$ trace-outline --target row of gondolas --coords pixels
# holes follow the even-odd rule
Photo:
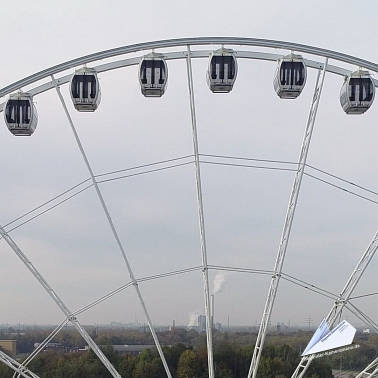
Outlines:
[[[340,93],[340,102],[346,114],[361,114],[368,110],[374,100],[375,90],[375,85],[368,71],[358,70],[346,77]],[[299,96],[305,86],[307,75],[307,70],[304,60],[300,55],[290,54],[279,60],[274,80],[274,89],[279,97],[285,99],[293,99]],[[31,94],[18,92],[10,95],[5,107],[4,115],[6,124],[11,133],[15,135],[26,136],[32,135],[37,125],[38,118],[36,109]],[[234,50],[222,48],[213,52],[210,57],[207,74],[208,86],[213,93],[227,93],[232,90],[237,74],[237,61]],[[85,67],[76,70],[71,79],[70,86],[70,92],[74,107],[81,112],[92,112],[96,110],[101,100],[101,95],[99,81],[95,70]],[[166,89],[168,77],[168,70],[166,62],[161,54],[152,53],[142,58],[139,67],[139,80],[142,94],[147,97],[161,97]]]

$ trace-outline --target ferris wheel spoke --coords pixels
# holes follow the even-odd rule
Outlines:
[[[9,246],[26,267],[30,271],[47,293],[73,325],[104,365],[114,378],[120,378],[119,374],[87,332],[82,326],[77,318],[71,315],[71,312],[62,300],[41,274],[16,243],[0,225],[0,234]]]
[[[17,373],[19,377],[20,375],[25,378],[39,378],[39,376],[32,372],[24,366],[23,366],[17,361],[12,358],[5,353],[1,350],[0,351],[0,361],[2,362],[13,370],[14,370],[16,375]]]
[[[36,358],[39,353],[42,352],[47,345],[60,331],[69,321],[69,317],[65,318],[63,322],[62,322],[50,333],[26,359],[21,363],[20,368],[26,367],[34,358]],[[20,377],[20,373],[16,373],[12,376],[15,378],[19,378]]]
[[[304,176],[377,205],[377,192],[306,163],[326,71],[345,78],[340,95],[340,102],[346,114],[362,114],[371,107],[378,82],[366,69],[378,73],[378,64],[340,53],[305,45],[280,41],[231,37],[200,37],[148,42],[99,52],[69,61],[41,71],[0,89],[0,97],[9,95],[8,99],[0,105],[0,112],[4,112],[5,122],[12,135],[32,135],[37,125],[38,117],[33,97],[46,91],[55,89],[60,100],[90,177],[13,220],[0,228],[0,235],[39,282],[66,317],[21,364],[0,351],[0,360],[15,371],[13,378],[26,377],[39,378],[26,367],[44,348],[68,322],[72,323],[114,378],[121,377],[78,321],[77,316],[129,287],[134,286],[164,368],[168,378],[172,377],[162,349],[139,286],[143,282],[195,271],[202,270],[209,378],[215,378],[213,350],[213,323],[214,309],[210,306],[209,269],[266,275],[270,285],[247,378],[256,378],[262,352],[281,278],[288,282],[329,298],[334,304],[326,319],[331,327],[341,316],[343,310],[347,309],[366,324],[378,330],[378,325],[350,301],[353,292],[378,247],[378,233],[350,276],[341,294],[336,294],[285,273],[283,267],[302,181]],[[101,100],[100,85],[97,74],[139,64],[139,81],[143,95],[147,97],[160,97],[165,93],[168,77],[167,60],[182,59],[186,61],[194,154],[95,175],[82,144],[60,89],[63,84],[70,83],[70,92],[74,107],[79,111],[95,111]],[[199,153],[192,65],[192,58],[209,58],[207,77],[209,89],[215,93],[226,93],[232,90],[237,74],[238,62],[241,58],[278,62],[274,84],[277,95],[281,98],[292,99],[300,95],[306,83],[308,68],[317,69],[317,80],[298,162],[237,157]],[[130,277],[130,281],[74,312],[70,311],[15,242],[9,235],[12,231],[32,221],[85,191],[93,186]],[[136,278],[129,263],[126,252],[101,191],[101,185],[119,180],[194,164],[202,265],[144,277]],[[273,271],[224,266],[208,265],[201,174],[201,163],[213,166],[263,169],[274,171],[294,172],[295,176]],[[224,48],[224,44],[235,46],[278,48],[291,51],[290,55],[280,55],[267,52],[243,51]],[[142,51],[143,55],[106,63],[87,68],[86,63]],[[313,355],[306,359],[302,359],[292,377],[297,378],[303,377],[311,363]],[[378,372],[378,358],[356,377],[371,377]],[[360,67],[353,72],[344,68],[328,64],[328,58]],[[293,51],[325,57],[325,62],[309,60]],[[195,47],[220,44],[221,48],[215,51],[200,49],[195,52]],[[180,46],[180,51],[170,51],[155,53],[154,49],[176,48]],[[26,93],[22,92],[22,87],[39,84]],[[339,181],[365,193],[353,191],[343,185]],[[66,75],[65,70],[73,68],[75,73]],[[49,77],[51,81],[41,83],[41,80]],[[371,296],[377,293],[372,293],[353,298]],[[153,52],[145,56],[145,49]]]
[[[162,349],[144,300],[128,259],[126,253],[110,214],[101,192],[97,181],[82,144],[72,119],[58,85],[55,81],[55,88],[67,118],[76,142],[81,154],[89,173],[98,198],[106,217],[114,237],[119,248],[124,261],[131,280],[136,291],[140,303],[148,324],[157,349],[168,378],[172,378],[169,368]],[[53,82],[55,76],[51,75]]]
[[[321,93],[323,87],[328,59],[325,60],[322,71],[318,70],[317,78],[312,102],[307,123],[303,140],[296,174],[292,188],[280,243],[277,255],[271,282],[266,301],[258,334],[250,367],[247,378],[256,377],[259,364],[272,311],[276,297],[290,235],[296,207],[301,185],[310,145],[313,130],[317,112]]]
[[[205,305],[206,325],[207,347],[209,378],[214,378],[213,348],[211,315],[210,310],[210,297],[208,271],[207,257],[206,240],[204,216],[202,191],[200,165],[197,129],[195,106],[194,96],[193,79],[191,59],[191,52],[189,44],[187,47],[187,67],[188,85],[190,101],[190,106],[192,129],[193,144],[195,164],[195,174],[198,212],[200,236],[200,241],[202,261],[203,282],[204,288],[204,299]]]
[[[352,305],[349,301],[356,287],[374,256],[378,248],[378,230],[368,247],[364,252],[354,268],[338,298],[334,303],[326,318],[326,321],[331,328],[340,317],[345,306],[356,316],[364,322],[369,322],[370,318],[366,319],[366,315],[361,313],[359,309]],[[291,378],[302,378],[308,369],[312,361],[312,358],[307,359],[302,358]]]
[[[378,357],[377,357],[362,371],[355,377],[358,378],[369,378],[376,377],[376,376],[378,373]]]

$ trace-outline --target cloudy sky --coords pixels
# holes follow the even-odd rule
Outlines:
[[[70,1],[60,2],[20,0],[15,4],[8,2],[1,9],[2,58],[0,74],[0,87],[55,64],[98,51],[140,42],[162,39],[198,36],[236,36],[273,39],[301,43],[335,50],[376,62],[378,57],[377,3],[342,0],[311,3],[302,1],[163,1],[126,2],[120,1]],[[102,102],[96,113],[78,113],[73,108],[66,85],[62,90],[93,168],[96,174],[193,154],[185,61],[169,61],[169,87],[162,99],[147,99],[141,95],[137,78],[137,66],[101,74]],[[274,63],[240,60],[238,76],[232,94],[214,96],[207,87],[205,78],[207,59],[193,61],[200,153],[291,161],[297,161],[315,80],[315,72],[309,69],[307,85],[296,101],[279,100],[273,89]],[[199,265],[201,261],[193,164],[101,184],[102,190],[136,276],[141,277]],[[130,280],[95,193],[92,187],[40,217],[12,231],[11,235],[71,309],[76,310]],[[292,172],[202,164],[202,175],[209,264],[271,270],[274,264],[293,178]],[[285,272],[337,294],[378,228],[377,205],[305,176],[284,267]],[[9,133],[3,121],[0,129],[2,181],[0,203],[0,222],[4,225],[36,206],[87,178],[87,173],[56,93],[51,91],[35,97],[39,118],[37,130],[31,138],[16,138]],[[326,78],[309,156],[309,164],[376,191],[378,186],[377,163],[377,102],[364,116],[346,116],[339,103],[339,91],[343,81],[341,77],[329,74]],[[6,244],[0,241],[0,323],[57,323],[64,317]],[[140,286],[153,319],[156,324],[178,323],[187,324],[191,313],[203,313],[202,275],[196,271],[184,275],[145,282]],[[229,315],[232,324],[256,325],[261,315],[269,282],[269,276],[227,272],[223,289],[216,297],[216,320],[225,323]],[[302,324],[310,316],[317,324],[333,303],[328,299],[282,281],[272,320]],[[83,323],[143,322],[144,318],[134,290],[130,288],[80,316]],[[360,294],[378,291],[376,272],[378,261],[376,257],[355,293]],[[378,311],[377,296],[354,302],[373,317]],[[337,183],[377,201],[377,196],[333,179]],[[347,318],[359,324],[350,314]]]

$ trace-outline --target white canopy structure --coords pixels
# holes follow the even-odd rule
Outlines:
[[[330,331],[327,323],[325,319],[324,319],[316,331],[314,335],[307,346],[302,354],[302,357],[338,348],[352,344],[356,331],[356,329],[349,323],[345,320],[338,324],[335,328]]]

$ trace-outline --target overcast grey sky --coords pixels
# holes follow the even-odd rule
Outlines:
[[[0,74],[0,87],[47,67],[93,52],[144,41],[195,36],[235,36],[275,39],[307,44],[335,50],[378,62],[377,2],[369,1],[238,1],[146,1],[142,2],[106,1],[22,1],[2,3],[1,32],[3,50]],[[73,110],[66,85],[63,91],[87,153],[96,173],[129,167],[192,153],[192,144],[185,61],[169,61],[169,87],[162,99],[146,99],[140,93],[136,66],[100,75],[103,100],[94,114],[81,114]],[[297,160],[314,85],[315,72],[309,69],[307,85],[296,101],[279,100],[273,89],[274,63],[240,60],[238,76],[233,92],[225,96],[210,94],[205,81],[207,59],[193,61],[200,152],[293,161]],[[137,277],[201,264],[193,165],[161,172],[107,183],[101,187]],[[14,231],[12,235],[46,278],[72,309],[76,309],[130,280],[94,192],[90,189],[36,220]],[[273,269],[293,177],[292,173],[231,167],[203,165],[202,171],[209,264]],[[305,176],[283,271],[338,293],[356,262],[371,239],[378,225],[377,206]],[[31,138],[17,138],[10,135],[3,122],[0,129],[2,185],[0,223],[4,224],[33,207],[88,177],[56,93],[51,91],[35,98],[39,119],[37,130]],[[343,78],[327,75],[309,156],[309,163],[377,191],[378,102],[363,116],[346,116],[339,103],[339,92]],[[58,323],[63,316],[5,243],[0,241],[0,322]],[[187,323],[191,312],[203,312],[202,280],[199,271],[140,285],[155,323]],[[216,320],[225,323],[228,315],[233,324],[255,325],[260,320],[270,277],[229,272],[223,290],[216,298]],[[331,301],[282,281],[272,320],[303,324],[309,315],[318,323],[331,306]],[[82,315],[83,323],[144,321],[134,289],[130,289]],[[376,257],[356,292],[363,293],[378,291],[376,272],[378,264]],[[356,302],[374,318],[378,310],[378,299],[374,297]]]

